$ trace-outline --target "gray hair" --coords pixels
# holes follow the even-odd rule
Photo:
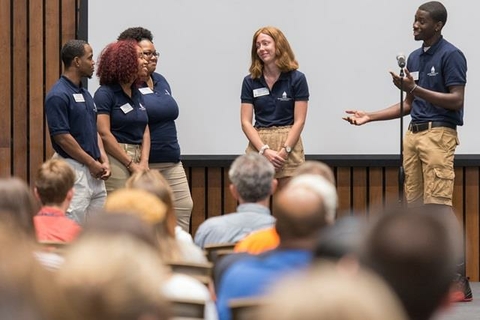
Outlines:
[[[335,186],[325,178],[321,176],[314,174],[301,174],[290,181],[288,185],[290,187],[304,187],[310,189],[320,196],[323,200],[325,208],[326,214],[326,221],[329,223],[333,223],[335,219],[336,212],[338,203],[338,198]]]
[[[275,170],[272,164],[264,157],[256,153],[250,153],[237,157],[232,164],[229,171],[229,177],[231,181],[236,188],[241,198],[247,202],[257,202],[268,197],[272,192],[272,182],[274,178]]]

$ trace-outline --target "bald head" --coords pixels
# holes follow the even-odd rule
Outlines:
[[[274,206],[274,210],[277,220],[276,225],[276,229],[280,237],[281,246],[289,246],[290,243],[306,240],[316,239],[319,231],[325,226],[334,221],[328,218],[325,196],[332,194],[336,195],[335,189],[331,183],[322,177],[311,175],[303,175],[291,180],[287,186],[279,192],[275,199]]]

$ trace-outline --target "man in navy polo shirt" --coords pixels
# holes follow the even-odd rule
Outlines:
[[[466,82],[467,63],[464,55],[460,50],[443,38],[441,32],[447,20],[447,10],[440,2],[432,1],[423,4],[418,8],[413,25],[414,40],[423,41],[422,47],[411,53],[408,59],[402,88],[400,76],[392,72],[393,83],[407,93],[404,103],[404,114],[411,114],[411,121],[403,145],[403,164],[405,171],[405,191],[406,199],[410,207],[419,207],[423,205],[436,206],[437,211],[453,219],[452,201],[454,184],[454,154],[458,141],[456,127],[463,125],[464,94]],[[373,121],[386,120],[400,117],[400,104],[398,103],[388,108],[374,112],[351,110],[345,111],[350,115],[344,119],[355,125],[360,125]],[[472,299],[468,282],[464,277],[460,277],[459,282],[465,290],[456,300],[467,301]]]
[[[46,97],[45,105],[46,115],[53,148],[55,152],[54,157],[64,158],[73,168],[76,174],[73,199],[67,211],[67,216],[79,223],[84,223],[88,213],[102,208],[106,198],[106,193],[104,181],[110,176],[110,167],[100,137],[97,132],[96,121],[97,111],[93,99],[87,90],[82,87],[81,82],[83,77],[91,78],[94,71],[93,51],[90,45],[82,40],[70,40],[62,47],[61,56],[64,66],[64,72],[60,79],[56,82]]]

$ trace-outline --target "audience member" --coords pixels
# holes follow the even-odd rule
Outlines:
[[[52,273],[41,267],[35,259],[32,253],[36,248],[34,237],[18,230],[9,223],[5,224],[3,220],[0,223],[0,319],[45,320],[61,320],[66,319],[77,320],[81,319],[72,314],[58,288],[52,281]]]
[[[424,320],[431,319],[434,313],[449,302],[449,295],[457,261],[460,256],[459,251],[459,234],[453,234],[452,224],[436,212],[430,211],[425,206],[425,212],[419,213],[406,210],[397,212],[382,214],[368,233],[365,241],[363,259],[365,264],[370,267],[389,283],[402,302],[410,320]]]
[[[235,252],[247,252],[251,254],[257,254],[276,248],[278,245],[280,240],[274,227],[273,227],[253,232],[237,243],[234,249]],[[331,168],[323,162],[317,161],[306,161],[294,170],[294,176],[298,176],[304,174],[315,174],[323,177],[334,185],[335,185],[335,177]],[[333,210],[336,210],[337,204],[336,202]]]
[[[42,241],[52,241],[69,242],[75,239],[82,228],[74,221],[66,217],[66,212],[72,200],[74,193],[75,173],[71,166],[65,161],[60,159],[50,159],[41,165],[36,174],[34,191],[36,196],[42,203],[42,207],[34,218],[34,221],[37,240]]]
[[[126,236],[130,236],[137,239],[151,247],[157,252],[159,252],[159,244],[152,226],[135,215],[129,214],[115,213],[117,214],[102,214],[97,216],[88,223],[82,235],[100,234]],[[165,266],[168,270],[167,278],[161,288],[167,299],[189,299],[205,301],[205,320],[214,320],[218,319],[215,303],[209,291],[205,285],[198,280],[188,275],[177,273],[172,273],[169,267]]]
[[[142,319],[163,320],[170,319],[170,309],[167,302],[160,289],[167,277],[167,270],[156,252],[150,247],[132,237],[109,235],[92,234],[83,236],[71,246],[65,256],[65,262],[58,272],[56,279],[72,310],[84,320],[137,320]]]
[[[388,286],[376,274],[360,269],[353,274],[328,263],[322,263],[305,272],[292,275],[275,285],[262,303],[257,315],[256,319],[267,320],[295,320],[300,319],[305,320],[330,319],[341,320],[408,320],[398,299]]]
[[[154,228],[161,256],[164,261],[169,262],[180,261],[187,262],[206,263],[207,259],[200,248],[193,246],[189,248],[188,252],[183,252],[177,242],[168,233],[165,221],[168,208],[157,196],[147,191],[139,189],[129,189],[123,188],[111,193],[107,198],[105,206],[105,210],[110,213],[130,213],[138,216],[143,220],[151,224]]]
[[[168,234],[173,237],[182,242],[193,243],[192,236],[186,231],[179,226],[176,216],[173,198],[173,192],[167,181],[159,171],[155,170],[145,170],[134,173],[126,182],[126,187],[131,188],[142,189],[152,193],[165,203],[167,207],[165,222]]]
[[[202,248],[209,244],[229,243],[236,242],[244,237],[250,232],[271,226],[275,223],[275,219],[271,214],[269,208],[270,196],[274,193],[277,182],[274,178],[275,170],[272,164],[264,157],[256,153],[250,153],[238,157],[232,164],[228,174],[231,181],[230,188],[231,193],[238,202],[237,212],[210,218],[203,222],[199,227],[195,235],[194,242]]]
[[[0,213],[0,221],[8,225],[22,233],[28,234],[33,240],[35,237],[35,230],[33,220],[34,215],[38,210],[38,204],[33,194],[27,184],[22,180],[13,176],[12,178],[0,178]]]
[[[304,175],[293,178],[284,189],[280,190],[274,201],[274,208],[277,218],[275,226],[280,238],[280,243],[278,248],[257,256],[252,256],[238,261],[227,269],[219,285],[219,289],[217,303],[220,319],[230,319],[231,315],[228,305],[229,300],[236,298],[251,297],[260,295],[281,276],[291,271],[305,268],[312,259],[312,254],[320,230],[333,222],[333,216],[328,203],[336,201],[336,191],[332,184],[322,177],[313,175]]]

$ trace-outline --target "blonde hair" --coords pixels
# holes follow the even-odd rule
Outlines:
[[[170,236],[175,237],[175,226],[177,225],[177,221],[173,204],[173,191],[164,177],[158,170],[146,170],[133,173],[126,182],[125,187],[133,189],[139,189],[147,191],[157,196],[167,207],[165,222],[167,231]]]
[[[50,159],[42,164],[37,171],[35,182],[35,187],[38,195],[43,205],[54,204],[60,204],[65,201],[67,194],[74,186],[75,178],[76,176],[74,171],[70,165],[65,161],[61,159]]]
[[[169,235],[165,221],[167,212],[167,206],[155,195],[147,191],[139,189],[131,189],[126,188],[119,189],[108,195],[105,205],[105,211],[109,213],[131,213],[137,215],[143,220],[149,223],[154,229],[156,238],[158,243],[160,256],[166,261],[177,261],[182,259],[182,255],[175,238]]]
[[[169,319],[170,312],[165,299],[161,293],[161,288],[168,275],[168,271],[158,255],[153,249],[132,237],[113,235],[90,234],[81,238],[71,246],[65,256],[65,262],[58,272],[57,282],[73,310],[85,320],[125,320],[138,319],[143,315],[154,315],[156,319]]]
[[[259,57],[257,53],[257,48],[256,44],[258,36],[261,34],[265,34],[273,38],[276,50],[275,54],[276,56],[276,65],[282,72],[286,72],[298,69],[299,66],[294,54],[288,41],[282,31],[275,27],[271,26],[267,26],[259,29],[254,34],[252,42],[251,55],[251,65],[249,69],[252,78],[259,78],[263,72],[263,61]]]
[[[104,207],[105,211],[112,213],[118,212],[136,214],[143,220],[151,224],[156,224],[162,222],[165,218],[167,206],[160,200],[149,192],[137,189],[128,189],[124,188],[122,189],[118,189],[108,195]]]

